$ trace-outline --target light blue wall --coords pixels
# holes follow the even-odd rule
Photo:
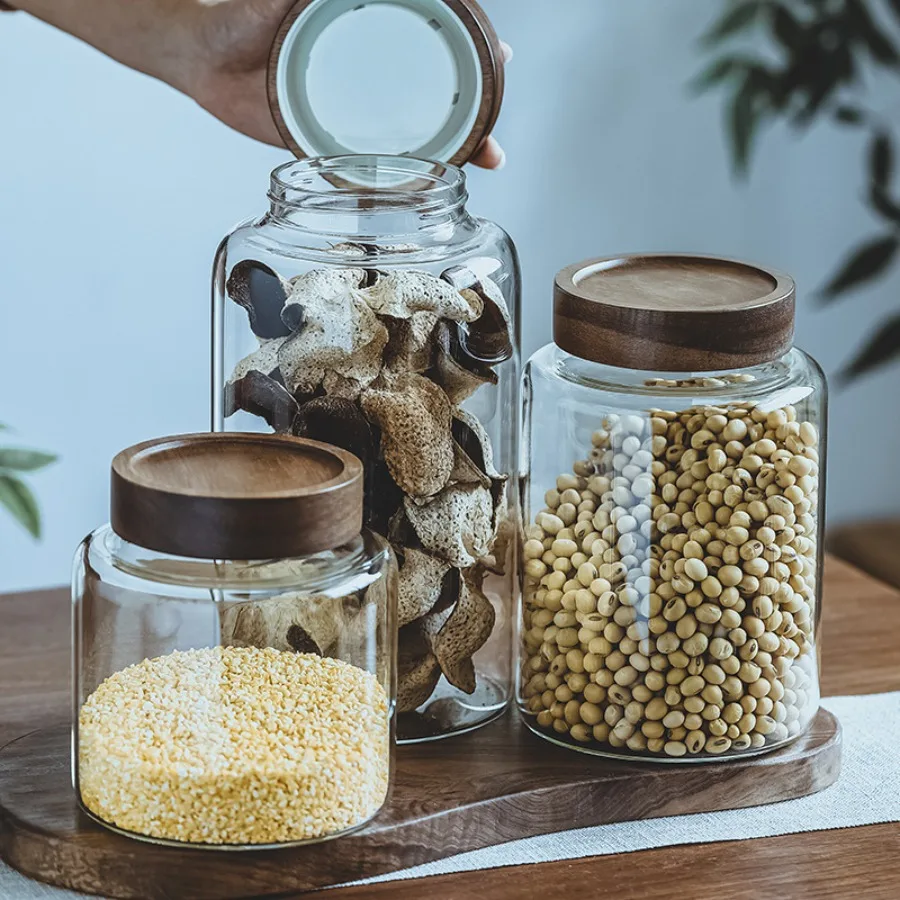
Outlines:
[[[63,462],[34,480],[46,514],[46,539],[37,546],[0,515],[0,590],[67,581],[71,554],[81,536],[106,517],[108,460],[116,451],[140,438],[207,427],[209,263],[218,241],[234,222],[263,208],[268,171],[286,156],[233,133],[195,107],[192,102],[22,15],[0,16],[0,420],[14,424],[22,442],[59,451]],[[503,173],[470,172],[472,209],[505,225],[519,244],[525,280],[525,349],[528,354],[548,339],[551,278],[562,265],[595,254],[645,249],[703,250],[767,262],[795,274],[801,291],[799,341],[832,373],[839,368],[880,314],[895,305],[899,275],[824,312],[808,296],[871,224],[861,206],[861,150],[852,133],[822,126],[800,142],[782,129],[767,134],[760,146],[750,187],[734,185],[727,166],[718,98],[690,99],[683,86],[698,67],[695,39],[720,4],[712,0],[485,0],[500,33],[516,49],[498,133],[510,157]],[[832,521],[900,510],[900,482],[893,474],[900,429],[893,401],[899,369],[871,376],[833,399],[830,507]]]

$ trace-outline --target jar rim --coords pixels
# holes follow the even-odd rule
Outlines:
[[[445,210],[464,204],[467,198],[465,173],[458,167],[448,163],[402,155],[378,154],[348,154],[338,156],[314,157],[289,161],[272,170],[269,198],[283,207],[307,210],[338,211],[365,208],[366,212],[395,211],[399,208],[414,209],[421,212],[440,209]]]

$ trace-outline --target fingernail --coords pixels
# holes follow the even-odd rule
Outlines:
[[[514,52],[511,46],[505,42],[501,42],[501,46],[504,58],[504,62],[509,63],[513,58]]]
[[[505,166],[507,161],[506,151],[500,148],[500,159],[498,163],[495,167],[496,171],[502,170]]]

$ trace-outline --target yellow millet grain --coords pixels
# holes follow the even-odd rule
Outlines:
[[[389,778],[389,705],[385,691],[373,675],[339,660],[267,649],[218,647],[180,652],[142,662],[111,675],[88,697],[79,715],[79,788],[84,805],[99,817],[125,830],[156,838],[208,844],[262,844],[300,841],[337,833],[364,822],[378,811],[386,797]]]

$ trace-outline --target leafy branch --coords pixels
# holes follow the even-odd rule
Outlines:
[[[39,451],[10,447],[0,447],[0,507],[4,508],[37,540],[41,534],[41,520],[39,508],[32,492],[21,476],[35,473],[56,461],[57,456]],[[5,430],[5,426],[0,425],[0,430]]]
[[[867,68],[880,69],[900,78],[900,51],[894,34],[884,29],[867,0],[725,0],[727,9],[699,41],[704,49],[722,51],[691,83],[697,93],[721,87],[728,94],[727,125],[734,171],[737,177],[747,178],[755,142],[764,125],[782,119],[798,129],[807,129],[814,121],[827,119],[838,126],[858,129],[867,146],[867,185],[863,200],[881,225],[879,232],[850,253],[820,293],[824,304],[884,275],[897,260],[900,249],[900,201],[894,192],[895,156],[893,136],[888,126],[858,101],[863,90],[860,75]],[[900,356],[900,316],[879,327],[858,355],[847,366],[842,376],[851,380]],[[762,36],[768,53],[748,53],[743,46],[734,47],[735,41],[753,37],[752,46],[757,47]],[[900,0],[884,0],[883,12],[900,25]]]

